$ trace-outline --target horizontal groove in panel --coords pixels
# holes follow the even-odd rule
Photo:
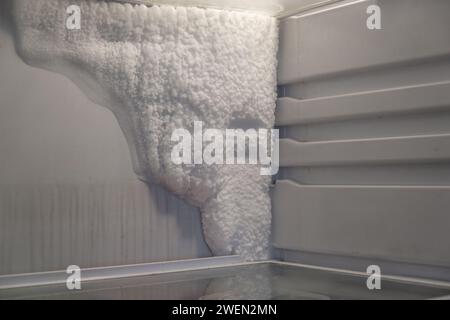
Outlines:
[[[391,88],[395,88],[415,86],[446,82],[450,81],[450,62],[448,58],[443,58],[424,61],[410,65],[396,65],[383,68],[374,69],[369,72],[363,71],[356,73],[346,74],[333,76],[306,82],[299,82],[281,86],[283,95],[299,99],[310,99],[322,97],[338,96],[347,94],[383,90]]]
[[[281,169],[280,174],[280,179],[290,179],[300,184],[313,185],[413,185],[442,186],[450,186],[450,164],[421,164],[417,165],[400,165],[368,166],[346,166],[306,167],[294,167]]]
[[[352,4],[344,8],[336,9],[313,15],[304,16],[287,23],[281,23],[281,33],[290,33],[286,38],[295,39],[295,43],[280,41],[280,71],[278,75],[280,85],[284,84],[329,76],[335,74],[353,72],[359,70],[369,70],[383,66],[404,63],[414,63],[418,61],[450,54],[450,38],[448,34],[450,15],[450,2],[446,0],[425,1],[421,0],[371,0]],[[366,25],[367,16],[366,9],[372,2],[380,7],[382,14],[382,30],[369,30]]]
[[[408,114],[378,116],[369,118],[345,120],[336,122],[316,123],[298,125],[283,127],[280,137],[285,138],[290,138],[299,141],[313,141],[334,140],[359,139],[423,135],[427,135],[446,134],[450,133],[450,107],[449,110],[442,111]]]
[[[299,124],[335,121],[365,117],[379,116],[389,114],[418,112],[435,108],[450,107],[450,82],[444,82],[415,86],[395,88],[329,97],[303,100],[295,99],[288,97],[283,97],[278,99],[276,114],[276,124],[280,126],[285,126]]]
[[[399,163],[437,162],[450,160],[450,134],[440,135],[418,136],[374,139],[346,140],[315,142],[300,142],[290,139],[280,139],[279,151],[280,163],[281,167],[332,165]]]
[[[450,205],[450,188],[446,187],[352,186],[303,186],[287,180],[282,180],[277,182],[272,194],[274,246],[280,248],[316,252],[381,258],[402,261],[450,266],[450,244],[448,240],[448,231],[450,227],[450,216],[447,209]]]

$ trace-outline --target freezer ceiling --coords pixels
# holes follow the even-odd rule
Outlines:
[[[113,0],[119,2],[126,2],[140,4],[164,4],[180,6],[194,6],[212,8],[245,11],[251,11],[263,13],[278,17],[283,17],[287,16],[322,5],[338,2],[340,0]]]

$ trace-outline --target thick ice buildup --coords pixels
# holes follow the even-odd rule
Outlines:
[[[278,38],[277,23],[274,18],[255,14],[207,9],[164,6],[135,6],[110,2],[79,0],[15,0],[13,10],[17,51],[24,61],[31,65],[64,74],[75,82],[93,101],[110,109],[115,115],[126,137],[132,157],[135,173],[144,181],[160,184],[200,208],[205,239],[215,255],[239,254],[249,260],[263,259],[268,257],[271,214],[268,190],[270,177],[260,175],[259,167],[255,165],[175,165],[170,157],[173,144],[171,137],[173,130],[180,128],[193,129],[194,121],[202,121],[205,128],[269,128],[273,127],[276,92],[276,54]],[[67,7],[74,4],[81,8],[80,30],[71,30],[66,27]]]

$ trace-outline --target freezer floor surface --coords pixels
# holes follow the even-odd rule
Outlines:
[[[450,287],[439,287],[426,284],[412,283],[382,278],[380,290],[369,290],[366,285],[367,277],[359,275],[287,265],[270,263],[261,263],[248,265],[199,270],[115,279],[83,282],[81,290],[69,291],[64,284],[0,290],[0,299],[152,299],[187,299],[191,300],[204,299],[220,300],[225,299],[269,299],[273,300],[288,299],[313,299],[317,300],[340,299],[423,299],[436,298],[450,295]]]

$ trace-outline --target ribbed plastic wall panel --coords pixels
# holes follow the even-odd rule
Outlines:
[[[380,0],[349,3],[281,20],[279,63],[279,95],[277,111],[277,124],[281,129],[280,155],[281,171],[273,194],[274,246],[283,249],[383,259],[413,263],[450,266],[450,0]],[[368,5],[377,4],[381,10],[381,30],[369,30],[366,25]]]

